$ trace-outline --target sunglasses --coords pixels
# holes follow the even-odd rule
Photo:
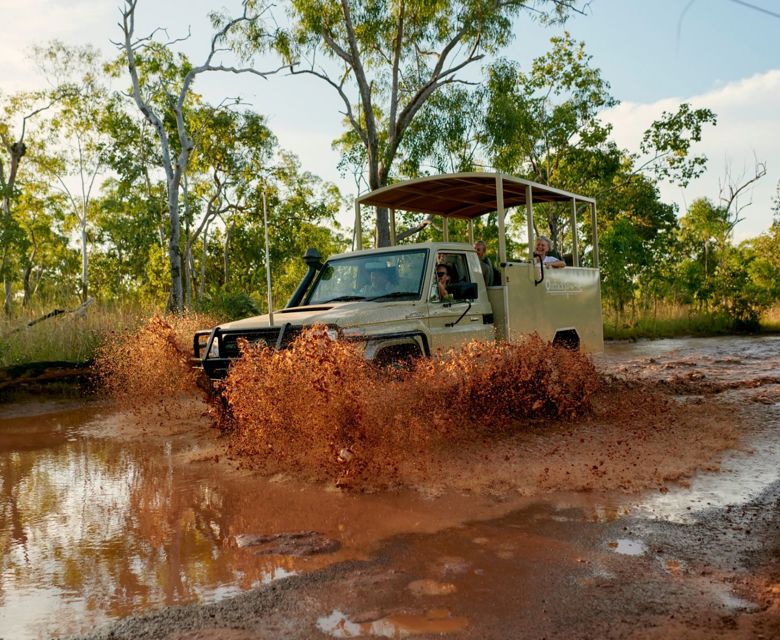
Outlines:
[[[437,272],[437,277],[443,277],[449,274],[446,273],[448,272]]]

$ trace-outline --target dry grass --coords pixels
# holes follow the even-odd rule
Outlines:
[[[780,304],[772,309],[769,310],[762,316],[761,321],[762,329],[771,332],[780,332]]]
[[[604,311],[604,336],[608,339],[652,338],[691,336],[707,336],[728,334],[733,331],[733,319],[722,315],[698,312],[685,305],[660,304],[653,309],[625,314],[619,318],[610,310]]]
[[[70,312],[48,318],[30,326],[28,324],[51,312],[53,308],[29,309],[24,316],[10,321],[5,319],[0,325],[0,367],[33,362],[53,361],[84,362],[91,360],[99,347],[110,334],[136,328],[148,317],[148,312],[138,307],[102,307],[93,305],[78,313]]]

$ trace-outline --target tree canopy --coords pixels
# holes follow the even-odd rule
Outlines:
[[[428,2],[361,0],[290,0],[277,6],[256,0],[246,1],[239,16],[214,15],[210,47],[197,62],[184,55],[164,30],[135,34],[136,0],[124,0],[115,59],[104,62],[93,47],[69,47],[59,42],[43,43],[34,52],[50,88],[0,97],[0,262],[6,315],[37,301],[74,298],[122,299],[179,308],[220,308],[234,314],[262,309],[267,302],[262,201],[269,207],[273,298],[279,302],[289,296],[306,268],[299,258],[310,245],[326,254],[344,249],[348,242],[336,216],[349,207],[339,190],[308,171],[295,156],[281,148],[266,116],[237,98],[208,101],[197,89],[204,73],[247,73],[272,79],[276,72],[317,78],[340,97],[344,127],[333,135],[343,171],[352,173],[367,190],[398,180],[441,172],[498,170],[597,198],[605,308],[622,319],[664,302],[728,316],[748,327],[780,299],[780,234],[777,223],[766,234],[735,245],[732,231],[742,218],[751,184],[765,176],[766,168],[758,162],[755,174],[738,182],[725,175],[721,193],[694,202],[682,213],[660,197],[662,182],[685,185],[707,169],[696,145],[717,121],[711,110],[683,104],[648,123],[638,150],[619,148],[603,115],[619,103],[583,44],[564,31],[526,66],[504,56],[506,47],[529,20],[560,24],[581,5],[563,0],[432,0]],[[552,205],[539,207],[534,233],[549,235],[562,255],[572,249],[571,212]],[[403,242],[443,237],[441,229],[409,214],[400,221],[410,229]],[[477,222],[477,233],[495,250],[495,216]],[[388,244],[391,234],[386,210],[376,213],[378,245]],[[529,238],[518,232],[509,241],[510,252],[522,253]],[[577,221],[581,239],[590,237],[589,218]],[[525,211],[514,211],[510,219],[522,230]],[[589,263],[588,242],[579,247],[583,262]]]

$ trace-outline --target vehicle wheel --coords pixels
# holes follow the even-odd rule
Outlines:
[[[383,368],[391,368],[401,370],[408,370],[414,367],[414,361],[422,355],[418,346],[409,344],[404,345],[398,345],[382,349],[374,360],[376,365]]]
[[[580,347],[580,339],[576,330],[570,329],[556,332],[552,345],[554,346],[566,348],[574,351],[578,351]]]

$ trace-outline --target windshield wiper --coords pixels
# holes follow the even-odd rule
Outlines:
[[[419,296],[419,291],[396,291],[385,294],[373,297],[367,298],[367,301],[374,301],[382,299],[405,298],[412,297],[416,300]]]
[[[334,298],[316,303],[319,304],[324,304],[332,302],[352,301],[363,300],[365,299],[365,296],[355,295],[345,295],[339,296]]]

